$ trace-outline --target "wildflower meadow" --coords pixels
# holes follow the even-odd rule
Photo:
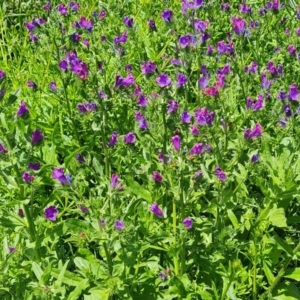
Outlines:
[[[300,7],[298,1],[260,0],[243,1],[199,0],[128,0],[26,1],[2,0],[0,6],[0,299],[6,300],[140,300],[195,300],[300,299],[300,115]]]

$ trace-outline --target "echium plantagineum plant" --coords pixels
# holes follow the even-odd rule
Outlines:
[[[300,70],[299,63],[300,7],[293,1],[217,1],[199,0],[159,1],[150,5],[148,1],[41,1],[17,4],[5,0],[0,18],[1,31],[0,98],[0,220],[1,232],[0,281],[1,299],[222,299],[300,299],[299,276],[299,170],[300,166],[299,123]]]

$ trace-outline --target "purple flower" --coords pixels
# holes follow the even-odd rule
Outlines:
[[[230,3],[224,3],[222,4],[221,5],[221,10],[224,11],[228,11],[230,8]]]
[[[194,22],[194,26],[195,30],[197,30],[199,32],[204,32],[207,28],[209,24],[209,21],[207,21],[195,20]]]
[[[161,218],[162,216],[163,218],[163,214],[162,210],[161,210],[156,202],[155,202],[151,205],[150,210],[150,211],[156,215],[156,216]]]
[[[191,134],[197,136],[201,133],[200,132],[198,128],[196,127],[198,126],[192,125],[190,129]]]
[[[125,143],[127,144],[131,144],[135,143],[135,134],[133,132],[129,132],[129,133],[125,135],[124,140]]]
[[[258,66],[256,62],[257,61],[253,61],[250,67],[246,66],[245,67],[245,71],[249,73],[254,73],[258,70]]]
[[[104,227],[106,223],[104,219],[101,219],[100,222],[101,227]]]
[[[117,132],[113,132],[113,133],[110,138],[109,142],[109,146],[110,148],[114,147],[115,143],[116,144],[118,136]]]
[[[24,182],[29,183],[33,181],[34,180],[34,176],[29,174],[28,172],[24,172],[22,176]]]
[[[178,109],[178,102],[175,100],[168,100],[168,107],[167,114],[170,114],[176,112]]]
[[[180,150],[181,139],[179,135],[176,135],[172,137],[171,140],[175,150],[178,151]]]
[[[39,129],[37,129],[31,133],[32,140],[32,144],[35,145],[42,141],[44,139],[44,135],[42,133]]]
[[[114,39],[114,43],[117,45],[127,42],[127,37],[128,39],[127,33],[128,32],[124,31],[121,36],[116,36]]]
[[[56,91],[57,89],[56,83],[57,82],[54,81],[50,82],[49,87],[52,91]]]
[[[52,10],[51,9],[51,6],[50,2],[48,2],[43,6],[43,10],[48,11]]]
[[[138,111],[135,114],[135,119],[139,121],[139,128],[144,130],[148,129],[148,127],[147,122],[145,118],[141,113],[142,112]]]
[[[0,69],[0,82],[6,75],[4,71]]]
[[[27,80],[27,86],[35,90],[36,88],[37,90],[37,86],[35,82],[29,80],[28,82]]]
[[[81,103],[77,104],[78,112],[82,114],[83,114],[94,111],[98,108],[97,107],[96,103],[85,102],[87,103],[83,104]]]
[[[156,31],[157,29],[154,21],[152,20],[154,19],[149,19],[148,21],[148,25],[150,29]]]
[[[233,42],[231,41],[227,44],[223,41],[219,41],[217,44],[217,50],[219,53],[220,54],[232,54],[234,51]]]
[[[163,282],[165,279],[166,281],[167,275],[161,272],[160,274],[159,272],[159,276]]]
[[[70,1],[69,6],[70,9],[74,11],[78,11],[80,7],[79,3],[75,3],[74,1]]]
[[[83,213],[88,213],[89,212],[88,207],[80,205],[78,205],[78,209],[79,207],[80,209]]]
[[[65,6],[66,5],[62,3],[58,5],[57,10],[61,15],[66,16],[67,14],[67,7]]]
[[[261,88],[265,90],[269,89],[272,85],[272,82],[271,81],[267,79],[267,77],[265,73],[262,73],[261,76]]]
[[[66,71],[68,68],[68,64],[66,60],[63,60],[59,62],[59,66],[61,70]]]
[[[138,102],[137,100],[136,105],[143,107],[146,107],[148,103],[148,98],[142,93],[141,92],[138,96]]]
[[[34,42],[38,42],[39,38],[38,40],[38,37],[31,32],[29,34],[29,39]]]
[[[172,83],[167,74],[160,74],[159,77],[156,78],[156,81],[161,88],[171,85],[171,83]]]
[[[183,111],[180,119],[183,123],[190,123],[191,121],[192,115],[187,112],[188,111]]]
[[[290,104],[286,104],[284,107],[285,116],[287,117],[291,117],[292,115],[292,113],[291,109]]]
[[[235,18],[236,17],[232,17],[231,20],[233,27],[234,30],[237,35],[243,35],[245,33],[245,29],[246,21],[243,19],[239,17]]]
[[[197,108],[195,113],[195,117],[198,125],[206,125],[210,126],[212,123],[214,119],[215,113],[213,112],[209,112],[207,108],[202,108],[204,109],[198,108]]]
[[[121,231],[125,229],[125,225],[124,224],[121,220],[117,220],[114,224],[114,225],[117,230]]]
[[[282,101],[284,101],[286,99],[287,95],[285,92],[280,90],[278,93],[277,98]]]
[[[59,180],[62,184],[66,184],[70,183],[70,182],[64,173],[64,168],[54,168],[51,176],[54,180],[55,179]]]
[[[188,78],[183,74],[181,73],[177,73],[177,87],[181,87],[188,82]]]
[[[4,154],[8,152],[8,148],[7,150],[0,142],[0,154]]]
[[[18,117],[21,117],[26,114],[30,112],[29,111],[24,101],[21,101],[21,103],[17,112]]]
[[[93,27],[92,21],[91,19],[89,20],[86,19],[86,17],[82,16],[77,24],[78,24],[80,28],[84,28],[90,32],[92,31]]]
[[[162,11],[161,16],[164,20],[164,21],[169,22],[171,22],[173,18],[173,14],[172,10],[166,9]]]
[[[79,153],[76,154],[76,159],[78,162],[83,164],[87,162],[86,161],[83,156]]]
[[[258,154],[254,154],[251,158],[251,163],[255,163],[259,161],[259,155]]]
[[[158,153],[158,159],[161,161],[159,162],[166,163],[164,162],[169,163],[170,161],[170,157],[166,156],[161,152]]]
[[[29,163],[28,168],[32,170],[36,171],[40,170],[40,166],[41,167],[39,162],[35,162],[37,163]]]
[[[127,27],[132,28],[133,26],[133,20],[132,16],[131,18],[127,16],[125,16],[123,20],[123,22]]]
[[[299,101],[298,100],[300,94],[300,91],[299,91],[297,86],[294,82],[289,88],[289,91],[288,96],[289,100],[295,101]]]
[[[226,173],[221,170],[220,166],[218,166],[215,170],[215,174],[218,178],[220,181],[225,181],[227,177],[226,174]]]
[[[9,251],[9,253],[11,253],[17,250],[16,249],[15,247],[8,247]]]
[[[55,206],[51,206],[47,208],[46,208],[44,212],[45,218],[51,221],[56,221],[58,213],[58,211],[56,207]]]
[[[182,48],[186,48],[191,42],[191,35],[189,34],[182,36],[178,39],[178,42]]]
[[[255,137],[261,137],[262,135],[262,127],[258,122],[252,130],[249,128],[245,129],[244,134],[244,138],[247,139],[253,139]]]
[[[191,229],[193,224],[193,220],[190,218],[185,218],[182,223],[183,223],[183,224],[187,229]]]
[[[156,182],[162,182],[163,180],[162,176],[159,172],[155,171],[154,170],[152,177],[152,179]]]
[[[208,85],[209,81],[209,79],[207,75],[205,75],[201,77],[198,81],[198,83],[201,89],[205,89]]]
[[[287,48],[289,53],[290,53],[291,56],[296,57],[296,49],[293,45],[289,45]]]
[[[250,13],[252,12],[251,7],[246,5],[246,2],[242,2],[240,8],[240,12],[248,14],[252,14]]]
[[[191,148],[190,153],[194,155],[201,155],[203,152],[203,144],[201,143],[199,143],[195,145]]]
[[[114,189],[117,185],[119,178],[117,174],[112,174],[111,179],[111,187]]]

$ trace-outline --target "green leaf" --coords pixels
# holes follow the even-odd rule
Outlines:
[[[142,187],[132,178],[127,176],[126,178],[125,176],[126,185],[130,191],[136,195],[137,196],[146,200],[147,202],[152,203],[152,200],[151,193],[147,190]]]
[[[286,271],[284,277],[296,280],[296,281],[300,281],[300,268],[292,268],[294,269],[290,269]]]
[[[86,148],[87,150],[87,146],[82,146],[84,147],[81,147],[71,153],[65,158],[64,162],[65,168],[68,168],[68,166],[72,158],[74,158],[77,153],[82,153]]]
[[[287,254],[292,255],[293,255],[293,251],[291,247],[283,240],[278,236],[276,235],[272,238],[276,241],[277,245],[278,248],[284,250]]]
[[[74,262],[74,263],[78,269],[82,271],[87,270],[88,270],[90,265],[88,261],[83,258],[79,257],[75,257]]]
[[[264,261],[263,263],[263,269],[266,276],[269,284],[271,285],[273,282],[275,278],[272,272],[268,266]]]
[[[95,232],[94,228],[87,222],[82,220],[76,219],[67,219],[64,223],[64,228],[69,230],[74,233],[79,234],[83,231],[89,231],[90,233]]]
[[[287,227],[286,219],[285,215],[284,210],[283,208],[274,208],[269,212],[268,216],[269,220],[274,226],[279,227]]]
[[[73,273],[65,270],[65,269],[60,270],[60,269],[53,268],[51,272],[51,275],[56,278],[58,279],[58,285],[59,283],[61,287],[62,282],[63,283],[69,286],[76,286],[84,279],[82,278],[77,276]],[[62,274],[64,276],[59,276]],[[67,263],[69,262],[68,260]]]
[[[96,289],[94,288],[89,290],[90,295],[84,295],[84,300],[100,300],[98,299],[104,300],[108,300],[110,296],[109,290],[107,289],[101,289],[103,290]]]
[[[227,210],[228,216],[233,225],[235,229],[239,229],[239,223],[235,215],[232,211],[232,210],[229,209]]]
[[[14,104],[21,92],[21,89],[20,88],[18,89],[12,94],[11,93],[6,104],[6,106],[10,106],[10,105]]]
[[[68,300],[75,300],[79,299],[79,298],[82,293],[82,291],[89,287],[88,279],[85,279],[81,281],[76,287],[74,291],[72,291],[67,299]]]
[[[32,262],[32,269],[37,279],[40,281],[41,278],[43,274],[43,270],[42,269],[36,262]]]
[[[276,300],[299,300],[300,298],[300,294],[299,290],[293,283],[289,282],[283,282],[285,283],[280,283],[276,288],[273,293],[273,299]]]

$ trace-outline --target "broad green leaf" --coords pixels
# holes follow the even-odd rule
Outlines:
[[[110,298],[110,294],[108,289],[94,289],[96,288],[89,290],[90,295],[84,295],[84,300],[100,300],[98,299],[104,300],[108,300]]]
[[[235,229],[239,229],[239,223],[235,215],[232,211],[233,210],[228,209],[227,211],[229,219],[230,219]]]
[[[82,291],[89,287],[88,279],[85,279],[81,281],[76,287],[74,291],[72,291],[67,299],[68,300],[75,300],[79,299],[81,294],[82,294]]]
[[[290,255],[293,255],[293,251],[291,247],[282,239],[278,236],[276,235],[272,238],[276,241],[277,245],[278,248],[283,250]]]
[[[36,262],[32,262],[32,270],[34,273],[37,279],[40,281],[41,278],[43,274],[43,270],[42,269]]]
[[[60,280],[60,284],[63,283],[70,286],[76,286],[84,279],[82,278],[77,276],[73,273],[69,271],[60,270],[55,268],[53,268],[51,272],[51,275],[56,278]],[[64,275],[59,278],[60,277],[58,276],[62,274]]]
[[[82,271],[87,270],[88,270],[90,265],[88,261],[83,258],[79,257],[75,257],[74,262],[74,263],[78,269]]]
[[[133,193],[137,196],[146,200],[147,202],[152,203],[152,199],[151,194],[148,190],[145,189],[141,186],[132,178],[128,176],[126,177],[125,178],[126,184],[127,186],[131,191]]]
[[[300,294],[299,290],[296,286],[296,285],[290,282],[281,282],[276,288],[273,293],[273,299],[276,300],[299,300],[300,298]]]
[[[285,213],[283,208],[274,208],[269,212],[268,216],[269,220],[274,226],[279,227],[287,227]]]
[[[284,277],[293,279],[297,281],[300,281],[300,268],[292,268],[294,269],[290,269],[286,271]]]

